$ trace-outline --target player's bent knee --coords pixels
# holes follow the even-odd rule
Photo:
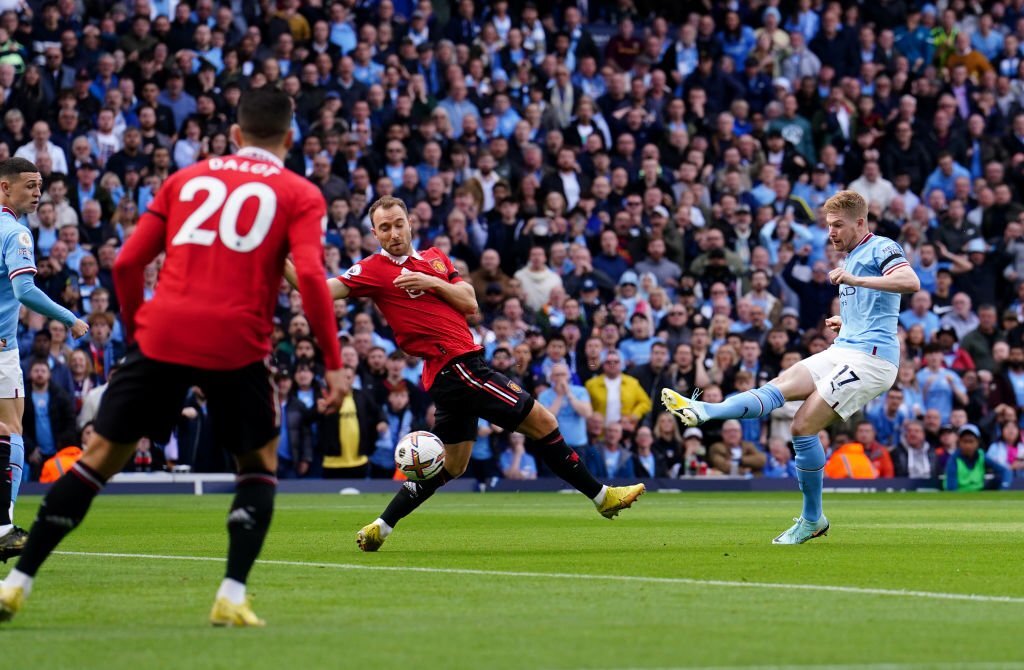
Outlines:
[[[453,463],[446,460],[445,469],[452,478],[457,478],[462,476],[468,468],[468,462],[463,462]]]
[[[522,433],[529,439],[535,440],[549,435],[553,432],[558,429],[558,422],[554,415],[545,407],[538,402],[536,402],[528,416],[518,428],[518,432]]]

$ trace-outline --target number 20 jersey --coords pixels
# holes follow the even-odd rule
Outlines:
[[[284,168],[276,156],[256,148],[242,148],[237,154],[206,160],[174,173],[161,187],[134,234],[142,237],[137,245],[126,244],[125,252],[154,253],[167,251],[155,296],[137,311],[134,335],[144,355],[157,360],[215,370],[237,369],[263,359],[270,352],[273,315],[286,256],[291,251],[297,263],[322,263],[322,239],[326,208],[322,194],[311,182]]]

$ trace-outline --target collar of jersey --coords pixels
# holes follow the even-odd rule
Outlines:
[[[865,242],[874,237],[874,233],[868,232],[858,243],[854,248],[854,249],[847,253],[847,257],[855,251],[863,246]]]
[[[239,149],[236,153],[238,156],[251,158],[271,163],[279,167],[283,167],[284,163],[278,156],[268,151],[258,147],[252,146],[248,146]]]
[[[19,215],[11,208],[5,205],[5,206],[0,207],[0,213],[8,214],[17,220],[20,219]]]
[[[407,255],[399,257],[391,254],[382,248],[380,251],[381,254],[396,264],[401,266],[410,256]],[[414,249],[411,255],[413,259],[422,260],[421,255]]]

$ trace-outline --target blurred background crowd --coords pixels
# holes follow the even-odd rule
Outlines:
[[[600,477],[793,476],[788,424],[799,404],[791,402],[768,418],[682,429],[656,402],[663,385],[713,401],[762,384],[833,340],[822,320],[839,309],[826,273],[838,263],[818,208],[837,190],[850,187],[869,199],[871,230],[899,241],[922,280],[923,291],[907,298],[899,323],[904,352],[897,386],[827,438],[840,476],[966,476],[988,466],[1002,483],[1024,468],[1020,409],[1024,404],[1024,76],[1024,0],[924,4],[895,0],[864,3],[809,0],[656,3],[644,0],[507,1],[377,0],[129,0],[0,0],[0,159],[14,154],[35,161],[46,179],[43,203],[25,222],[35,235],[39,287],[92,325],[89,340],[73,342],[64,326],[25,312],[19,337],[29,391],[24,428],[35,475],[44,459],[80,440],[124,345],[110,271],[119,248],[169,173],[231,150],[227,135],[242,90],[278,86],[293,98],[295,145],[285,164],[320,187],[329,209],[326,262],[332,276],[377,250],[365,212],[376,197],[391,194],[407,202],[418,248],[434,245],[449,254],[477,292],[481,310],[469,322],[490,363],[522,384],[558,415],[564,435]],[[388,326],[368,303],[338,300],[335,312],[355,402],[340,417],[322,413],[318,343],[310,338],[299,295],[281,285],[274,354],[283,398],[282,473],[293,476],[393,476],[392,445],[407,431],[432,425],[433,406],[418,384],[421,364],[397,351]],[[203,392],[193,389],[171,445],[143,445],[131,469],[146,470],[178,465],[206,472],[229,468],[210,436]],[[481,481],[544,476],[520,439],[482,422],[471,471]],[[158,262],[147,271],[147,292],[159,290]]]

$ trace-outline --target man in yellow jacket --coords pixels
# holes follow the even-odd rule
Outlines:
[[[602,374],[588,380],[584,386],[590,395],[594,411],[604,416],[606,424],[620,420],[631,433],[652,408],[651,400],[636,378],[622,373],[622,355],[616,350],[609,350],[602,365]]]

